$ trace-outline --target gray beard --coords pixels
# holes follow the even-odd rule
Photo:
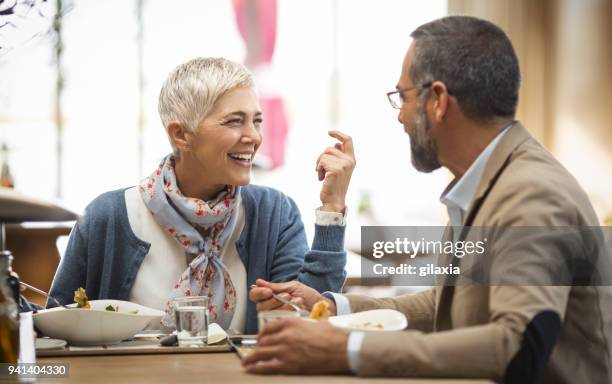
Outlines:
[[[425,110],[424,105],[418,105],[416,116],[413,122],[410,136],[411,156],[411,162],[415,169],[420,172],[429,173],[441,167],[441,165],[438,160],[437,146],[430,136],[430,125]]]

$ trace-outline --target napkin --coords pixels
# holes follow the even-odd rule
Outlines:
[[[208,327],[208,331],[207,344],[209,345],[218,343],[225,340],[228,336],[226,332],[225,332],[219,324],[215,323],[210,323]]]

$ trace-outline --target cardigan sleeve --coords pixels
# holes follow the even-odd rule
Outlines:
[[[272,281],[284,281],[297,280],[321,292],[329,291],[334,292],[339,292],[343,286],[346,275],[345,269],[346,261],[346,253],[344,249],[344,240],[345,226],[339,225],[315,225],[315,233],[311,249],[307,245],[306,236],[298,207],[290,197],[283,196],[280,231],[270,275]]]
[[[75,290],[80,287],[85,287],[86,283],[87,257],[87,226],[88,215],[85,215],[82,219],[76,223],[71,232],[67,248],[61,260],[52,283],[49,294],[63,304],[69,304],[73,302],[73,295]],[[52,301],[48,299],[47,307],[54,307],[57,305]]]

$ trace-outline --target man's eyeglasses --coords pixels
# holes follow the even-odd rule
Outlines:
[[[389,101],[392,107],[396,109],[401,109],[403,104],[403,100],[402,93],[413,90],[419,90],[429,88],[434,82],[427,82],[419,86],[415,86],[394,91],[388,92],[387,95]]]

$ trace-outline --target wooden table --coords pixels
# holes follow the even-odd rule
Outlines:
[[[169,383],[189,382],[194,383],[221,383],[225,384],[242,383],[354,383],[367,383],[458,384],[486,384],[491,382],[484,380],[460,380],[440,379],[436,380],[426,379],[360,378],[347,375],[303,376],[273,375],[253,375],[244,373],[238,357],[234,352],[224,353],[180,354],[101,356],[95,356],[40,358],[36,361],[40,364],[61,363],[70,363],[69,377],[62,379],[38,379],[37,382],[64,383]]]

